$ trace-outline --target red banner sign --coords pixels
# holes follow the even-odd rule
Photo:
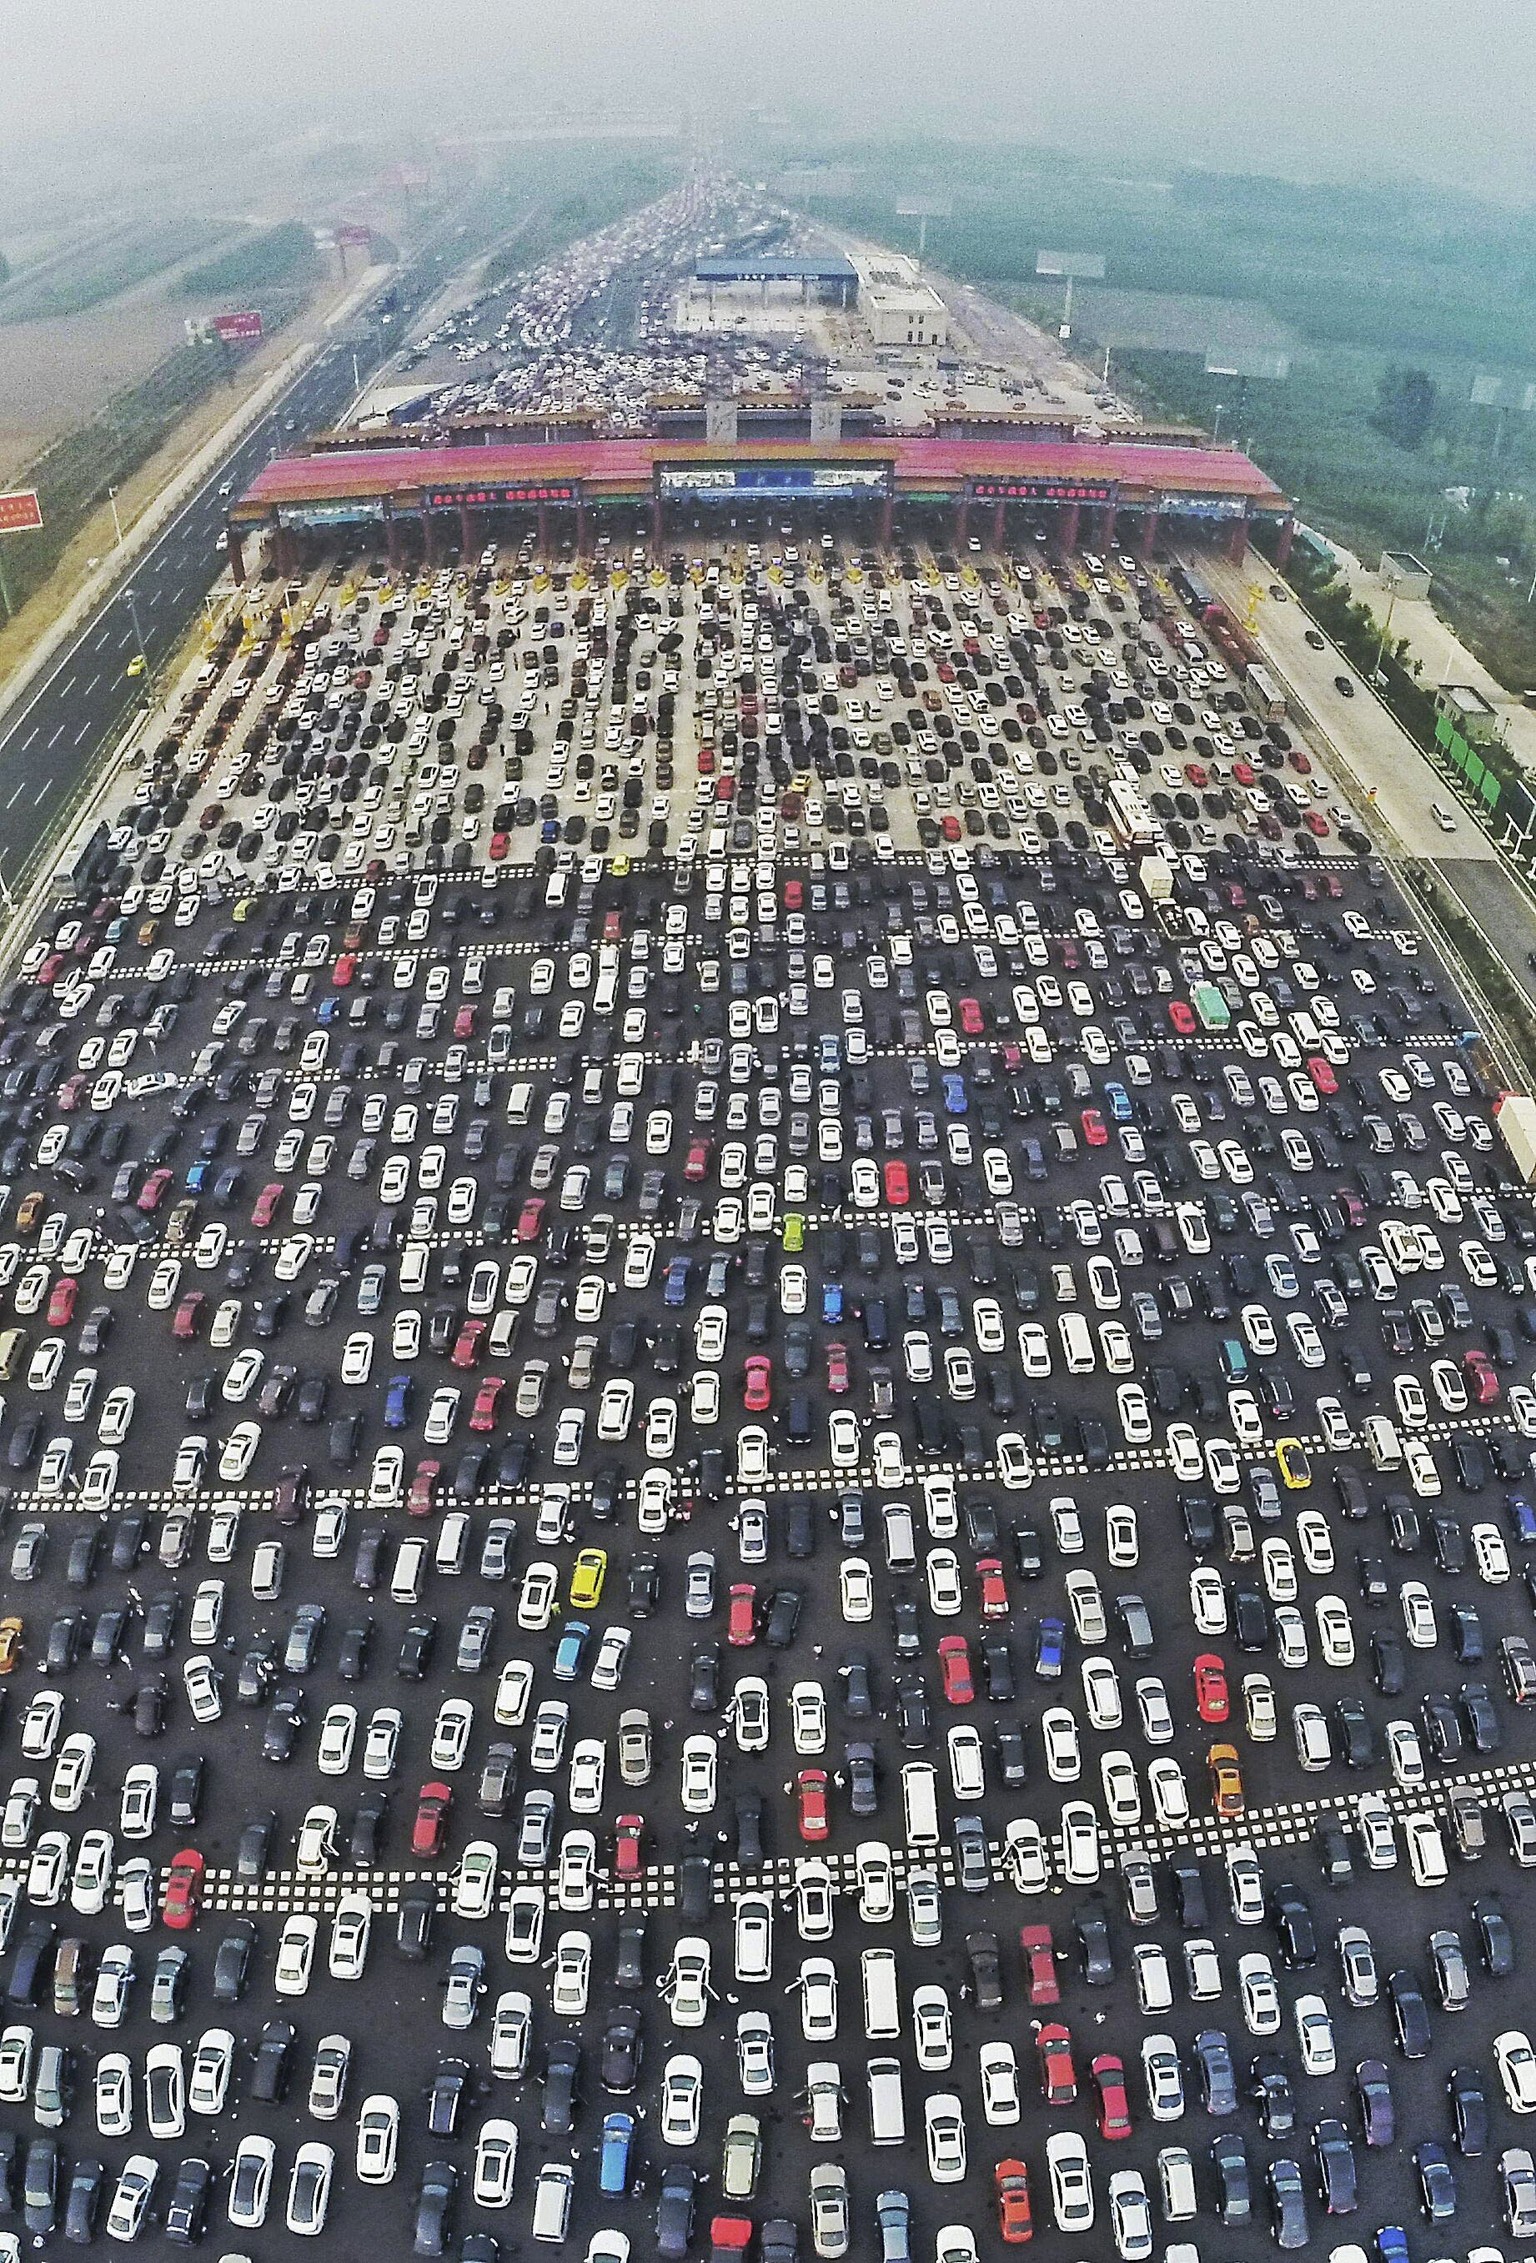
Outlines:
[[[256,309],[214,316],[212,326],[221,341],[231,343],[255,340],[262,336],[262,315]]]
[[[36,490],[23,490],[0,494],[0,532],[39,530],[44,523]]]

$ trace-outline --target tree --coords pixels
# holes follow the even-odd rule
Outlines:
[[[0,286],[9,281],[11,274],[10,263],[3,253],[0,253]]]
[[[1425,438],[1435,411],[1438,392],[1434,381],[1424,370],[1389,365],[1378,380],[1377,405],[1369,420],[1374,428],[1406,451],[1416,450]]]

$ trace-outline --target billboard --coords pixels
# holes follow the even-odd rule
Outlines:
[[[1106,272],[1105,256],[1101,253],[1042,250],[1038,251],[1035,271],[1038,276],[1087,280],[1103,280]]]
[[[456,488],[428,491],[423,498],[425,508],[479,507],[514,504],[574,503],[579,500],[579,483],[560,482],[498,484],[475,488]]]
[[[725,502],[760,499],[824,501],[881,499],[891,491],[890,467],[885,465],[842,465],[807,463],[764,463],[731,465],[662,465],[657,468],[658,492],[662,499]]]
[[[342,246],[367,248],[371,245],[372,233],[368,226],[357,224],[349,224],[338,227],[335,231],[335,241]]]
[[[1018,500],[1034,502],[1106,504],[1114,501],[1117,490],[1114,482],[1065,478],[1025,477],[1016,479],[978,479],[970,483],[969,494],[976,501],[999,501]]]
[[[34,489],[0,493],[0,532],[32,531],[40,529],[43,524],[38,495]]]
[[[258,310],[244,310],[212,317],[212,327],[216,336],[224,343],[248,342],[262,337],[262,316]]]

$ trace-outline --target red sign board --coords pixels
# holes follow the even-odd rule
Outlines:
[[[1016,479],[976,479],[971,486],[971,494],[975,500],[1016,500],[1071,503],[1108,503],[1114,499],[1115,490],[1113,482],[1070,478],[1025,477]]]
[[[262,315],[257,309],[214,316],[212,326],[221,341],[228,343],[243,342],[258,339],[262,336]]]
[[[428,508],[447,508],[462,504],[472,507],[522,503],[575,502],[578,498],[574,483],[547,483],[539,484],[501,485],[477,488],[460,488],[428,491],[426,502]]]
[[[22,490],[0,494],[0,532],[39,530],[44,523],[36,490]]]
[[[335,231],[336,241],[341,245],[366,248],[371,245],[371,230],[366,226],[357,224],[339,226]]]

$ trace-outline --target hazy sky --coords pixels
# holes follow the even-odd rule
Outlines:
[[[1416,174],[1536,198],[1536,8],[1531,0],[1088,0],[682,0],[600,0],[570,9],[512,0],[265,0],[241,7],[210,7],[205,0],[133,0],[115,9],[5,0],[0,132],[10,144],[33,128],[77,130],[99,148],[118,123],[130,132],[199,112],[234,121],[254,107],[333,118],[352,101],[364,125],[515,124],[554,95],[687,105],[725,120],[758,101],[861,129],[931,120],[947,132],[967,122],[1106,148],[1324,176]]]

